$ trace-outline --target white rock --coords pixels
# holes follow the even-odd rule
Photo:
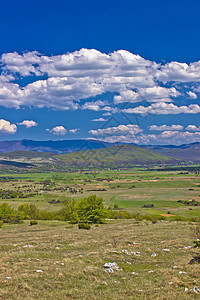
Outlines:
[[[155,253],[154,253],[150,256],[155,257],[158,255]]]
[[[41,270],[36,270],[35,272],[39,273],[43,273],[43,271]]]
[[[138,251],[134,252],[130,252],[136,256],[140,256],[140,252]]]
[[[109,273],[113,273],[114,272],[112,268],[107,268],[106,267],[105,272]]]
[[[133,275],[140,275],[138,273],[134,272],[130,273]]]
[[[200,293],[200,288],[199,288],[195,286],[192,290],[193,291],[196,293]]]
[[[171,250],[169,249],[161,249],[164,251],[169,252]]]
[[[186,274],[186,272],[184,271],[179,271],[179,274]]]

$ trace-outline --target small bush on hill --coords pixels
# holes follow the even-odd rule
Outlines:
[[[30,226],[37,225],[39,223],[35,220],[31,220],[30,222]]]
[[[88,230],[92,227],[87,223],[79,223],[78,226],[79,229],[83,229]]]

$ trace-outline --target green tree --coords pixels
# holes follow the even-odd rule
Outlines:
[[[64,202],[64,206],[59,212],[60,217],[64,220],[69,221],[72,223],[76,223],[80,220],[79,219],[77,208],[77,202],[75,200],[69,199]]]
[[[88,222],[97,223],[102,223],[106,217],[107,215],[107,211],[104,206],[102,198],[95,196],[97,195],[93,195],[82,199],[77,205],[78,213],[80,220],[83,220]]]

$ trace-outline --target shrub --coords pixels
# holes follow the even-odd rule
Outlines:
[[[157,218],[153,218],[152,220],[152,224],[156,224],[157,222]]]
[[[83,229],[88,230],[92,227],[87,223],[79,223],[78,226],[79,229]]]
[[[3,225],[3,222],[4,221],[0,220],[0,229]]]
[[[35,220],[31,220],[30,222],[30,226],[37,225],[39,223]]]

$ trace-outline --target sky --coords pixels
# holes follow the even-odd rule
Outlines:
[[[82,1],[50,0],[20,1],[1,1],[0,17],[0,141],[25,139],[40,140],[51,140],[89,138],[112,142],[143,144],[180,144],[200,142],[200,0],[159,1],[155,0]]]

